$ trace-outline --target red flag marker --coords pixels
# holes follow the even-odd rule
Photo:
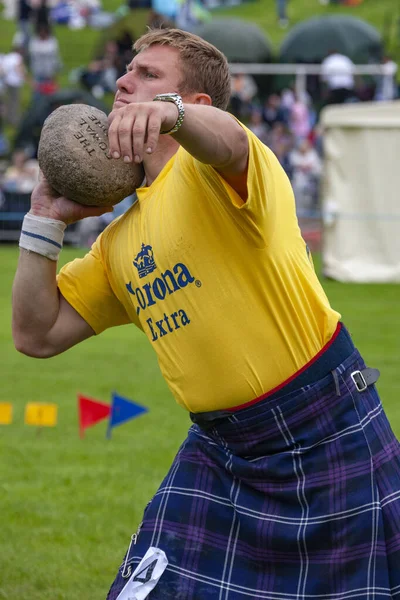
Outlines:
[[[83,438],[85,429],[96,424],[97,423],[102,420],[109,417],[111,409],[110,405],[98,401],[78,394],[78,407],[79,415],[80,437]]]

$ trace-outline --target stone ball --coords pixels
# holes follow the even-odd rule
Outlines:
[[[60,194],[83,205],[106,206],[113,206],[131,194],[142,184],[144,177],[143,165],[134,163],[124,163],[123,159],[108,158],[108,121],[105,113],[94,107],[82,104],[61,105],[46,118],[41,133],[38,150],[39,165],[48,182]]]

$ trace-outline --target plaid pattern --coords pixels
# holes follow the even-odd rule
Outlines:
[[[387,420],[374,386],[359,394],[349,373],[366,367],[358,352],[354,352],[336,371],[337,377],[328,376],[312,385],[272,401],[264,401],[226,417],[206,431],[193,424],[166,478],[146,509],[137,543],[130,547],[127,565],[135,569],[150,545],[164,549],[170,563],[149,598],[153,600],[238,600],[251,599],[274,600],[384,600],[400,597],[400,448]],[[122,566],[108,596],[108,600],[115,600],[128,579],[121,578]]]

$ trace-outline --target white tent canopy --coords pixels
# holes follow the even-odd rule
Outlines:
[[[343,282],[400,282],[400,101],[382,103],[360,103],[331,106],[322,110],[321,121],[324,132],[325,166],[322,207],[324,218],[323,247],[323,269],[324,275]]]

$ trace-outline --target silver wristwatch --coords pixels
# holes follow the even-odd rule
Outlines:
[[[164,94],[159,94],[154,97],[153,100],[154,101],[172,102],[177,106],[178,110],[178,117],[176,122],[172,129],[168,131],[162,131],[161,134],[172,134],[178,131],[182,124],[184,119],[185,111],[181,96],[175,93],[162,93]]]

